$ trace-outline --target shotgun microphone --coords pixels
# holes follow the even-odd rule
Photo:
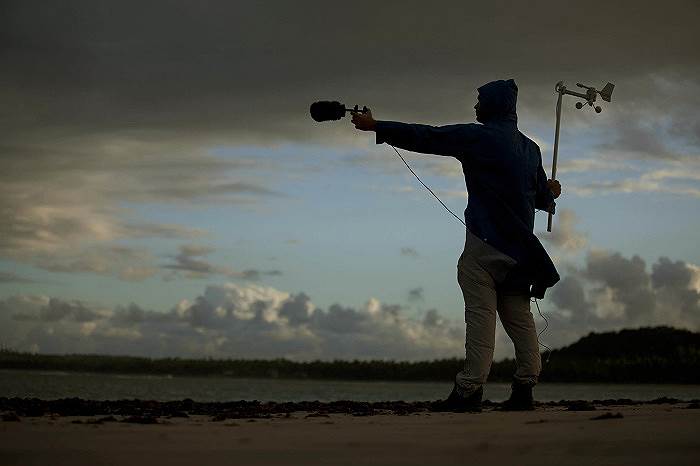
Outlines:
[[[346,112],[354,112],[365,113],[369,110],[364,105],[362,109],[358,109],[358,105],[355,105],[354,108],[348,109],[342,104],[336,101],[316,101],[310,107],[310,112],[311,116],[315,121],[319,122],[335,120],[338,120],[344,117]]]

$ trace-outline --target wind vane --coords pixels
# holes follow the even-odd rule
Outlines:
[[[578,87],[586,89],[586,93],[573,91],[567,89],[563,81],[559,81],[555,86],[555,90],[558,94],[556,110],[556,124],[551,179],[556,180],[556,174],[559,134],[560,130],[561,110],[562,99],[563,95],[570,95],[585,99],[586,103],[593,108],[597,114],[603,110],[600,106],[594,106],[598,93],[604,101],[610,102],[612,93],[614,89],[614,84],[608,82],[601,91],[597,91],[595,88],[578,83],[576,84]],[[552,232],[552,225],[553,213],[550,211],[548,215],[548,222],[547,231]],[[580,101],[575,104],[577,109],[582,109],[585,103]]]

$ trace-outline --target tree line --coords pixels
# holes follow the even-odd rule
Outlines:
[[[235,377],[368,380],[444,381],[451,380],[464,364],[463,358],[451,358],[427,361],[355,360],[309,361],[303,362],[284,359],[220,359],[154,358],[87,354],[37,354],[0,348],[0,369],[45,370],[110,373],[157,374],[180,376],[226,376]],[[615,332],[591,333],[572,344],[543,355],[543,368],[540,378],[542,382],[674,383],[700,383],[700,333],[666,327],[648,327],[637,329],[627,329]],[[489,381],[510,381],[516,366],[513,358],[492,363]]]

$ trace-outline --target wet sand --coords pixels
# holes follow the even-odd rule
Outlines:
[[[700,411],[698,404],[680,401],[645,403],[610,400],[606,402],[567,402],[540,404],[534,412],[505,412],[497,410],[497,405],[487,406],[482,413],[437,413],[424,409],[381,410],[332,413],[333,409],[294,410],[262,410],[263,416],[255,416],[255,411],[229,411],[230,415],[192,414],[175,411],[166,415],[120,414],[77,416],[49,412],[22,412],[22,403],[15,402],[16,411],[3,410],[0,426],[0,465],[197,465],[201,464],[224,465],[362,465],[441,465],[464,464],[493,465],[700,465]]]

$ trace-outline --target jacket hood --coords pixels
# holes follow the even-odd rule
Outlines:
[[[513,79],[492,81],[478,88],[478,92],[479,110],[481,117],[484,121],[501,120],[517,121],[516,107],[518,87]]]

